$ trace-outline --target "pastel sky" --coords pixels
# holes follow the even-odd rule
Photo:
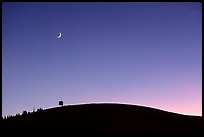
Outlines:
[[[194,115],[202,115],[202,7],[202,3],[171,3],[130,3],[62,3],[42,3],[24,3],[19,2],[13,3],[6,3],[5,1],[2,5],[2,115],[13,115],[20,113],[24,110],[31,111],[40,107],[44,109],[58,106],[58,101],[63,100],[65,105],[87,103],[106,102],[125,103],[152,107],[183,114]],[[58,40],[59,33],[62,33],[62,37]]]

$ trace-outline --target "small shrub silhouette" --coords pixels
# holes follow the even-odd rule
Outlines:
[[[18,113],[14,116],[17,117],[21,115]]]
[[[27,113],[27,111],[25,109],[22,114],[22,115],[26,115]]]
[[[9,115],[8,114],[7,119],[14,117],[12,115]]]
[[[44,109],[41,108],[37,109],[37,112],[39,112],[43,110]]]

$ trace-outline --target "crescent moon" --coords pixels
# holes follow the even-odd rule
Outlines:
[[[62,35],[60,32],[59,35],[57,38],[59,39]]]

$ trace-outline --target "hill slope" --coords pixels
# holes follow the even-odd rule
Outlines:
[[[3,120],[3,130],[5,135],[11,135],[9,134],[20,135],[28,135],[32,134],[37,135],[41,134],[50,135],[163,135],[190,135],[194,136],[197,135],[201,135],[201,122],[202,117],[196,116],[190,116],[173,113],[151,108],[140,106],[120,104],[84,104],[80,105],[66,106],[48,109],[40,112],[31,113],[23,116],[24,115],[11,119]]]

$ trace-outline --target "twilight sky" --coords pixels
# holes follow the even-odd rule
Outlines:
[[[18,114],[24,110],[31,111],[40,107],[44,109],[58,106],[58,101],[63,100],[65,105],[86,103],[103,102],[109,102],[124,103],[147,106],[184,114],[195,115],[202,115],[202,31],[202,3],[196,3],[107,3],[31,3],[2,3],[2,116]],[[57,37],[61,31],[62,36],[59,40]]]

